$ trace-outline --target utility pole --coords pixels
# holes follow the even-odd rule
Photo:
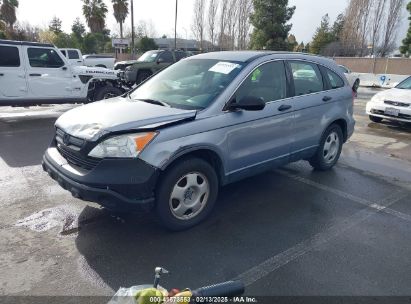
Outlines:
[[[175,28],[174,47],[175,51],[177,48],[177,24],[178,8],[178,0],[176,0],[176,4],[175,17]]]
[[[134,25],[134,6],[133,4],[134,0],[131,0],[131,19],[132,35],[132,59],[135,59],[135,41],[134,36],[135,38]]]

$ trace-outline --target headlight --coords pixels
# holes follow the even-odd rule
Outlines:
[[[143,150],[154,138],[158,133],[154,132],[148,132],[146,133],[129,134],[113,137],[108,139],[97,145],[89,154],[90,157],[101,158],[136,158]]]

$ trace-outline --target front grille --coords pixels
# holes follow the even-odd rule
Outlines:
[[[101,160],[93,158],[85,156],[81,153],[81,150],[85,144],[85,140],[71,136],[60,129],[56,129],[56,139],[57,149],[59,152],[69,163],[87,170],[90,170],[96,167]]]
[[[372,112],[370,113],[375,114],[382,115],[387,117],[400,118],[402,119],[411,120],[411,115],[410,115],[405,114],[401,113],[400,112],[398,116],[389,115],[385,114],[385,112],[381,110],[376,110],[374,109],[370,111]]]
[[[401,107],[409,107],[410,105],[411,104],[399,102],[386,100],[385,99],[384,103],[390,105]]]

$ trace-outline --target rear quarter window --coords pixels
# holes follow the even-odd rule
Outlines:
[[[0,46],[0,66],[3,67],[20,67],[20,62],[19,51],[17,47],[7,46]]]
[[[75,50],[70,50],[69,49],[68,54],[69,59],[80,59],[78,52]]]
[[[329,68],[324,68],[326,76],[330,85],[331,89],[335,89],[339,88],[344,87],[344,82],[342,78],[334,72],[328,69]]]

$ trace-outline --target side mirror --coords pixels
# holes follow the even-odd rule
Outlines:
[[[260,97],[250,96],[245,96],[238,102],[234,101],[230,106],[230,109],[234,110],[237,109],[248,111],[260,111],[264,109],[266,104],[265,104],[264,100]]]

